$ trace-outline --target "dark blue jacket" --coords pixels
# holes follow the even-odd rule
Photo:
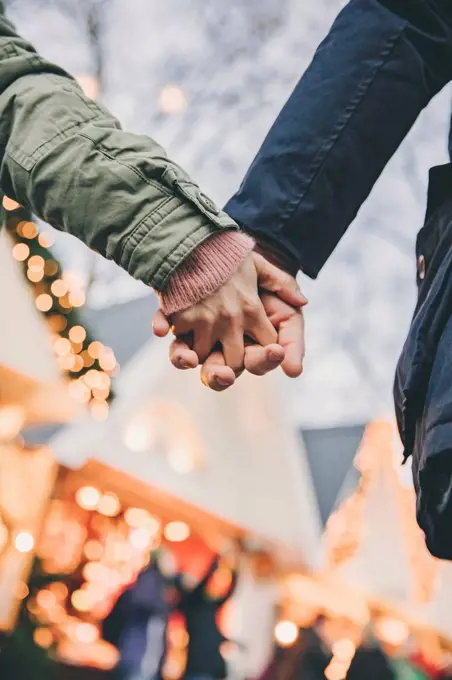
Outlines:
[[[425,534],[428,548],[437,557],[452,560],[452,292],[452,164],[431,170],[427,213],[425,225],[418,235],[416,247],[419,265],[418,274],[418,300],[408,336],[397,367],[394,391],[397,418],[406,458],[413,455],[413,475],[417,500],[417,520]]]
[[[236,195],[226,204],[226,209],[237,222],[258,237],[270,239],[309,276],[316,277],[353,219],[388,161],[408,132],[422,110],[442,87],[452,79],[452,3],[448,0],[351,0],[342,11],[267,136]]]
[[[352,0],[343,9],[268,134],[236,195],[228,202],[226,209],[240,225],[273,247],[291,267],[315,278],[343,235],[390,158],[428,102],[452,79],[452,0]],[[452,392],[452,306],[452,165],[431,170],[426,224],[419,234],[417,248],[422,267],[419,279],[419,301],[397,371],[394,393],[397,418],[407,457],[413,454],[413,474],[417,497],[417,515],[432,554],[452,560]],[[449,137],[449,153],[452,146],[452,133]]]
[[[227,640],[218,628],[218,615],[220,610],[232,596],[237,585],[238,575],[234,570],[232,574],[232,580],[225,594],[220,597],[213,597],[208,594],[207,589],[209,581],[219,567],[219,559],[215,557],[201,580],[193,590],[186,590],[181,579],[176,585],[180,595],[179,610],[184,615],[189,639],[186,667],[184,677],[203,677],[221,680],[227,676],[227,666],[221,652],[221,645]]]
[[[148,635],[148,627],[151,619],[161,622],[161,640],[156,641],[158,658],[153,660],[158,668],[156,677],[161,677],[161,670],[165,659],[166,649],[166,626],[170,612],[170,606],[167,595],[168,588],[173,584],[161,573],[157,562],[153,561],[150,566],[140,573],[134,585],[125,591],[118,600],[109,616],[105,620],[103,628],[103,635],[106,640],[117,647],[120,653],[120,663],[114,675],[120,680],[131,677],[140,676],[143,662],[146,654],[149,642]]]

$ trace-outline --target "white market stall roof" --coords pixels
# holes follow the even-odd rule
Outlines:
[[[268,376],[264,379],[243,375],[234,388],[221,394],[211,392],[201,385],[198,372],[178,372],[170,366],[167,356],[168,343],[150,341],[122,370],[114,388],[116,395],[108,421],[97,424],[87,420],[64,429],[51,440],[50,445],[60,462],[71,467],[81,467],[89,458],[94,458],[135,478],[242,528],[250,534],[277,544],[295,559],[312,568],[319,567],[322,528],[310,475],[297,430],[287,420],[278,375]]]
[[[52,350],[48,330],[34,303],[33,296],[22,272],[20,264],[15,261],[12,255],[12,243],[4,228],[0,233],[0,316],[1,322],[0,345],[0,408],[13,406],[22,408],[25,425],[66,422],[74,415],[74,405],[70,399],[59,372]]]

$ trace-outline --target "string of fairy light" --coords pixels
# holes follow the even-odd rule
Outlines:
[[[54,239],[50,231],[40,231],[37,225],[30,217],[28,211],[6,196],[3,200],[3,207],[6,212],[6,226],[14,241],[12,252],[14,259],[22,264],[24,272],[34,291],[36,308],[42,313],[46,320],[50,331],[53,348],[59,368],[69,379],[69,391],[72,398],[78,402],[87,406],[95,419],[103,420],[108,416],[111,393],[111,378],[118,369],[117,363],[113,350],[100,342],[92,339],[78,317],[78,311],[85,303],[85,294],[75,275],[64,271],[49,249],[53,245]]]
[[[109,671],[117,662],[119,657],[116,649],[102,639],[102,622],[111,611],[121,593],[132,585],[140,572],[156,559],[170,583],[178,562],[173,552],[178,544],[199,540],[188,523],[178,518],[164,517],[153,514],[143,507],[127,505],[116,493],[75,481],[64,492],[61,486],[61,496],[52,500],[36,549],[41,577],[34,583],[18,583],[15,596],[23,602],[23,610],[32,625],[32,636],[36,646],[49,651],[56,658],[81,664],[88,662],[90,666]],[[168,645],[164,672],[167,679],[177,680],[183,675],[189,637],[181,617],[173,617],[168,622]],[[204,591],[204,596],[215,599],[222,596],[231,583],[233,566],[224,554]],[[15,547],[22,552],[30,551],[31,547],[25,544]],[[67,485],[70,478],[62,477]],[[61,540],[62,535],[69,538],[65,541]]]

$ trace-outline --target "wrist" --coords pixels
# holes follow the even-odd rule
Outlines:
[[[255,244],[253,239],[245,234],[235,231],[224,231],[212,236],[199,246],[181,265],[171,277],[165,289],[160,295],[161,307],[166,316],[185,310],[211,295],[224,285],[253,250]]]
[[[295,277],[300,270],[298,262],[293,258],[279,248],[277,243],[269,239],[263,238],[260,235],[256,240],[254,250],[265,258],[271,263]]]

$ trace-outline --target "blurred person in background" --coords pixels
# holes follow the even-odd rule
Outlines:
[[[138,577],[137,581],[121,595],[103,624],[103,637],[120,651],[120,661],[112,675],[115,680],[162,680],[167,659],[167,626],[171,614],[178,611],[183,615],[188,635],[187,659],[184,680],[223,680],[227,675],[227,666],[222,653],[222,645],[229,640],[221,633],[219,618],[223,607],[233,595],[238,581],[238,560],[239,548],[227,542],[220,553],[213,558],[201,578],[192,577],[189,563],[179,572],[174,556],[162,547],[152,553],[150,565]],[[215,578],[222,569],[230,570],[230,581],[225,585],[215,586]]]
[[[103,625],[103,638],[118,648],[121,660],[112,675],[116,680],[161,680],[163,666],[165,662],[167,646],[167,630],[168,620],[175,603],[171,595],[174,588],[174,579],[176,572],[176,565],[172,556],[165,549],[161,548],[153,552],[149,566],[139,575],[135,583],[121,595]]]
[[[414,680],[418,676],[396,674],[388,658],[375,638],[368,630],[363,636],[353,624],[340,618],[328,618],[320,614],[311,627],[300,629],[297,641],[291,647],[277,647],[270,665],[259,680],[322,680],[329,677],[339,677],[340,672],[345,680],[400,680]],[[348,668],[334,668],[335,643],[345,642],[349,643],[353,641],[357,646]]]
[[[176,579],[176,587],[178,594],[178,609],[183,614],[189,639],[187,653],[187,661],[183,680],[224,680],[229,673],[222,649],[228,640],[220,630],[220,624],[219,619],[222,609],[234,594],[238,580],[238,547],[228,543],[222,553],[214,557],[210,565],[200,580],[196,581],[186,575]],[[216,592],[216,588],[212,586],[212,581],[220,568],[227,568],[230,572],[230,579],[226,587],[221,588],[221,593]]]

